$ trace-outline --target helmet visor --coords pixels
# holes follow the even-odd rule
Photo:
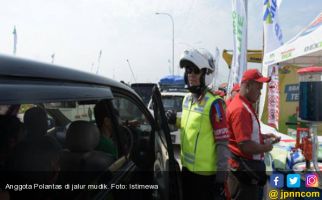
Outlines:
[[[185,72],[188,74],[194,73],[195,74],[199,74],[201,72],[199,68],[191,66],[187,66],[186,68],[185,66]]]

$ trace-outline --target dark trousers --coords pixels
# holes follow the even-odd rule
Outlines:
[[[247,185],[239,181],[234,174],[230,171],[228,173],[228,181],[227,179],[228,189],[230,194],[231,200],[245,200],[243,199],[252,200],[256,200],[260,199],[260,195],[262,187],[257,185]]]
[[[206,176],[202,175],[200,175],[190,172],[187,168],[183,167],[182,170],[182,178],[183,198],[184,200],[188,199],[197,200],[213,200],[215,197],[215,175]]]

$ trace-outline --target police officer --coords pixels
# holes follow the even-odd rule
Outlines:
[[[227,169],[227,159],[229,155],[229,151],[227,147],[228,139],[228,133],[224,108],[225,104],[222,98],[213,94],[207,86],[211,83],[215,69],[213,57],[207,50],[192,49],[184,51],[180,59],[180,67],[185,69],[184,77],[185,82],[190,92],[185,96],[182,106],[182,114],[181,119],[177,118],[173,111],[167,111],[166,115],[170,124],[175,123],[180,128],[181,146],[182,179],[183,193],[183,199],[224,199],[225,195],[224,191],[225,173]]]

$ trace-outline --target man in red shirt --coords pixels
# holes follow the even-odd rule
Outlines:
[[[240,89],[240,84],[236,83],[238,84],[234,84],[234,85],[231,92],[230,97],[226,100],[226,104],[227,108],[228,106],[231,102],[232,100],[236,95],[236,93],[237,95]]]
[[[264,82],[269,82],[271,78],[263,77],[262,75],[257,69],[251,69],[244,72],[239,93],[233,99],[227,109],[226,114],[229,133],[229,144],[228,146],[231,152],[231,157],[229,161],[228,187],[232,199],[250,199],[259,200],[261,189],[262,189],[260,185],[266,183],[265,165],[263,159],[265,152],[271,151],[273,147],[271,143],[264,143],[264,139],[270,138],[278,140],[278,139],[275,135],[271,134],[262,135],[260,129],[260,124],[256,113],[252,105],[259,99],[262,86]],[[249,167],[253,173],[242,171]],[[258,179],[256,177],[265,177],[262,179]],[[258,176],[258,174],[264,175],[262,176]]]

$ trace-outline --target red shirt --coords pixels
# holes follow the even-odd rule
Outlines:
[[[227,108],[231,102],[233,98],[231,97],[229,97],[226,101],[226,103],[225,101]]]
[[[245,98],[238,93],[233,99],[230,104],[227,108],[226,114],[228,127],[229,137],[229,144],[228,146],[231,152],[238,156],[244,157],[250,159],[255,159],[256,155],[252,155],[244,154],[239,148],[238,143],[251,140],[263,144],[263,140],[262,136],[260,132],[260,125],[255,112],[253,108],[251,103]],[[247,109],[243,104],[246,104],[255,117],[258,124],[258,129],[259,133],[253,130],[253,121],[251,113]],[[259,157],[263,157],[262,153]]]

